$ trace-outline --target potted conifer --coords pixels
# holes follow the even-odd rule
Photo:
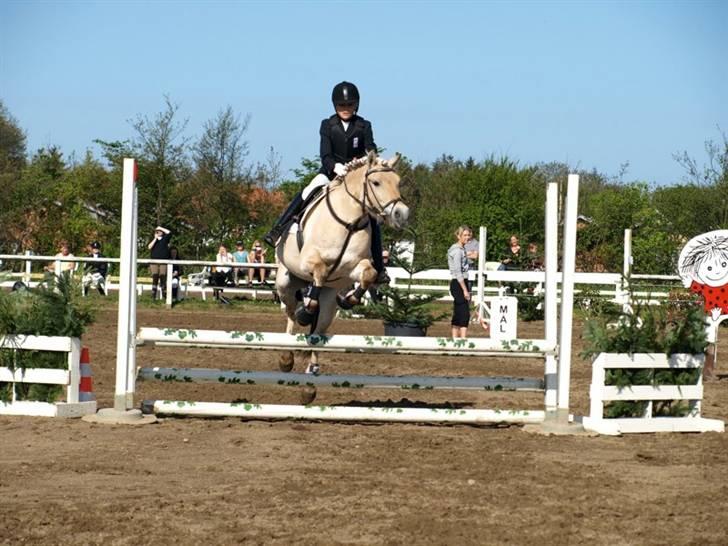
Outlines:
[[[433,302],[444,294],[447,289],[443,286],[443,292],[432,292],[426,293],[418,292],[413,282],[413,278],[416,273],[429,269],[437,265],[418,254],[412,254],[412,260],[406,257],[401,247],[395,247],[390,255],[391,265],[404,269],[408,275],[406,288],[401,288],[390,286],[384,286],[379,289],[380,298],[366,307],[365,314],[369,317],[382,319],[384,324],[384,333],[388,336],[425,336],[428,328],[435,322],[448,314],[438,313],[434,308]],[[419,235],[414,229],[410,228],[406,230],[411,241],[416,244]]]

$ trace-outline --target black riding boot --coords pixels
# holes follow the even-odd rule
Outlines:
[[[304,204],[301,191],[294,198],[287,208],[279,218],[274,226],[264,237],[265,242],[272,247],[275,247],[278,240],[294,218],[296,216],[302,211]]]
[[[376,282],[378,284],[387,284],[391,281],[387,274],[382,255],[382,239],[380,225],[372,218],[371,252],[373,265],[378,274]]]

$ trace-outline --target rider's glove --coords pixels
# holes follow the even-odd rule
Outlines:
[[[347,171],[346,167],[342,164],[340,163],[336,163],[334,167],[334,173],[338,176],[343,176],[345,175]]]

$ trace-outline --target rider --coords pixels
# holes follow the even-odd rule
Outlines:
[[[319,172],[302,192],[298,193],[270,231],[264,237],[265,242],[273,247],[294,218],[302,212],[307,204],[311,202],[318,192],[337,176],[342,176],[346,173],[345,164],[355,159],[363,157],[370,151],[376,151],[371,123],[358,115],[360,96],[357,87],[352,83],[344,81],[333,87],[332,100],[335,110],[335,114],[321,122],[320,133],[320,147],[321,167]],[[371,249],[374,266],[378,273],[377,283],[387,282],[386,272],[382,259],[381,231],[376,221],[372,221],[372,240]]]

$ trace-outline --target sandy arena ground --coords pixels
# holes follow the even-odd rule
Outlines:
[[[239,419],[169,419],[144,427],[104,426],[73,420],[0,417],[0,544],[102,544],[107,545],[176,544],[636,544],[728,544],[728,434],[654,434],[619,437],[541,437],[516,428],[243,421]],[[486,374],[542,377],[542,362],[532,359],[478,359],[335,354],[322,358],[324,372]],[[318,403],[409,401],[497,408],[542,409],[542,394],[319,389]],[[139,326],[283,331],[284,321],[278,311],[242,312],[238,309],[193,310],[140,309]],[[247,400],[264,403],[299,403],[296,388],[176,384],[140,382],[136,400],[167,399],[218,401]],[[277,354],[263,351],[162,348],[140,348],[138,365],[191,366],[265,370],[277,369]],[[115,310],[103,311],[82,342],[90,348],[96,394],[101,408],[113,406],[116,324]],[[587,413],[590,366],[579,358],[581,325],[576,324],[571,400],[574,413]],[[728,379],[706,384],[704,416],[728,420]],[[334,333],[382,334],[381,322],[337,321]],[[520,324],[520,337],[542,337],[543,323]],[[718,371],[726,373],[728,357],[728,335],[722,335]],[[429,334],[446,335],[448,324],[438,323]]]

